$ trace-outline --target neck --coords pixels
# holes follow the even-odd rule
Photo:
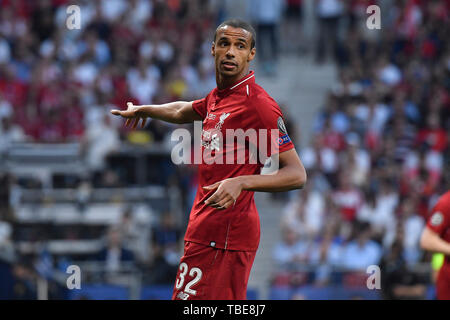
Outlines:
[[[226,89],[236,83],[243,78],[249,74],[249,68],[245,68],[242,72],[234,76],[230,77],[223,76],[223,75],[216,71],[216,80],[217,88],[220,90]]]

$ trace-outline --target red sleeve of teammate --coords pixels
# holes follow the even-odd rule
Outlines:
[[[289,136],[285,126],[282,113],[279,107],[275,102],[271,100],[267,100],[266,102],[255,107],[258,112],[262,123],[262,128],[267,129],[267,154],[269,158],[272,154],[282,153],[289,150],[295,147]],[[272,136],[272,130],[276,130],[278,130],[278,134],[274,131]]]
[[[206,116],[207,112],[207,104],[206,99],[207,97],[204,98],[199,100],[194,100],[192,106],[195,112],[199,114],[202,118],[203,120]]]
[[[439,235],[442,236],[445,230],[450,227],[450,196],[443,196],[438,202],[432,210],[429,218],[427,222],[427,227],[435,232]]]

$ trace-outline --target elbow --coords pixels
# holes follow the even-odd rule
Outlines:
[[[307,175],[305,169],[301,170],[295,175],[294,188],[292,189],[303,189],[307,181]]]
[[[187,122],[185,121],[184,121],[182,113],[181,114],[180,110],[176,110],[170,122],[174,124],[183,124]]]
[[[423,235],[420,239],[420,248],[423,250],[427,250],[425,241]]]

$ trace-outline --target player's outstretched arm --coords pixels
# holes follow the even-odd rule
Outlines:
[[[306,171],[294,148],[279,154],[280,169],[275,174],[265,175],[245,175],[227,179],[217,182],[212,185],[202,187],[207,190],[217,189],[204,203],[218,209],[225,209],[233,205],[238,197],[242,190],[270,192],[277,192],[293,190],[302,188],[306,182],[307,178]]]
[[[445,241],[435,232],[426,226],[421,237],[420,244],[421,248],[425,250],[444,254],[450,256],[450,243],[449,243]]]
[[[180,124],[192,122],[196,120],[202,120],[201,116],[196,113],[192,106],[192,102],[187,102],[180,101],[159,105],[134,105],[130,102],[127,103],[127,110],[111,110],[112,115],[120,116],[127,119],[125,125],[127,126],[132,123],[132,127],[134,130],[142,119],[141,127],[144,128],[147,118],[151,118],[165,121],[167,122]]]

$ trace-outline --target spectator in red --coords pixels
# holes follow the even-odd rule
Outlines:
[[[340,174],[339,179],[339,185],[337,190],[333,193],[332,198],[334,202],[340,210],[341,216],[345,221],[351,221],[355,220],[356,215],[358,211],[362,205],[364,200],[362,194],[359,189],[355,188],[355,186],[351,184],[349,177],[349,173],[344,171]]]
[[[446,130],[442,126],[438,114],[434,113],[430,113],[427,118],[427,125],[417,133],[417,144],[419,147],[424,146],[430,148],[434,151],[441,152],[445,151],[448,146],[448,139]]]

